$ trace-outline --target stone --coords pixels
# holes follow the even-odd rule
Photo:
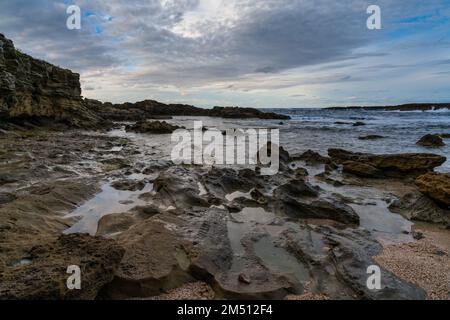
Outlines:
[[[440,173],[428,173],[417,178],[416,183],[419,188],[421,192],[438,202],[446,206],[450,206],[450,174]]]
[[[124,191],[140,191],[145,188],[146,183],[144,182],[146,181],[125,180],[120,180],[112,183],[111,185],[114,189]]]
[[[126,130],[130,132],[144,133],[159,134],[169,134],[179,129],[181,129],[181,127],[172,125],[164,121],[140,121],[136,123],[137,124],[126,126]]]
[[[369,176],[382,178],[389,177],[394,177],[417,176],[429,172],[443,164],[447,160],[443,156],[431,154],[399,154],[377,155],[365,153],[356,153],[340,149],[329,149],[328,152],[333,161],[344,166],[344,170],[363,177]],[[368,174],[365,170],[369,170]]]
[[[251,280],[249,276],[245,274],[241,273],[238,278],[238,280],[242,283],[246,284],[250,284],[251,282]]]
[[[432,134],[427,134],[418,141],[417,144],[426,147],[440,147],[445,146],[445,144],[442,139],[441,136]]]

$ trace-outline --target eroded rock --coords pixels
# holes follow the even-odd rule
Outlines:
[[[62,235],[57,239],[48,243],[38,244],[31,248],[26,258],[28,262],[4,268],[0,273],[0,299],[36,300],[95,299],[101,288],[113,279],[114,273],[125,251],[113,241],[100,238],[95,238],[85,235]],[[67,268],[72,265],[80,266],[82,282],[81,290],[68,290],[66,283],[68,277]]]
[[[445,146],[445,144],[442,139],[441,136],[432,134],[427,134],[418,141],[417,144],[426,147],[440,147]]]
[[[450,174],[438,173],[428,173],[417,178],[416,182],[421,192],[440,203],[448,207],[450,206]]]
[[[178,129],[182,128],[181,127],[172,125],[164,121],[153,121],[143,120],[145,121],[140,121],[133,125],[127,126],[126,129],[128,131],[140,133],[163,134],[168,134],[172,133]]]
[[[362,153],[356,153],[339,149],[328,149],[329,156],[336,162],[343,165],[344,172],[350,173],[364,177],[395,177],[416,176],[428,172],[441,165],[446,161],[445,157],[439,155],[429,154],[399,154],[377,155]]]

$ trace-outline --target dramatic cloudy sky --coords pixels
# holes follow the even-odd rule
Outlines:
[[[135,101],[151,98],[167,102],[181,102],[207,107],[215,105],[234,105],[260,107],[304,107],[338,105],[363,105],[392,104],[417,101],[450,102],[450,0],[345,0],[103,0],[32,0],[0,0],[0,31],[13,40],[18,48],[32,55],[81,73],[83,96],[112,102]],[[68,30],[66,26],[66,8],[73,3],[81,7],[82,13],[82,30]],[[367,30],[367,7],[372,4],[379,5],[382,11],[382,30]]]

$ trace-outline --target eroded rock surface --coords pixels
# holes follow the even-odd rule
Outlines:
[[[432,171],[435,168],[443,164],[447,160],[443,156],[431,154],[404,154],[382,155],[377,155],[351,152],[340,149],[329,149],[328,153],[332,160],[343,165],[343,171],[363,177],[372,177],[374,178],[415,176]]]
[[[428,173],[417,178],[416,182],[421,192],[427,195],[431,198],[444,205],[448,207],[450,206],[450,174],[436,173]]]
[[[426,147],[440,147],[445,146],[445,143],[443,141],[441,136],[439,135],[428,134],[421,138],[417,143],[419,145]]]
[[[181,127],[175,126],[174,126],[164,121],[151,121],[145,120],[147,121],[140,121],[133,125],[127,126],[126,130],[128,131],[140,133],[165,134],[169,134],[180,128]]]
[[[86,235],[61,235],[56,240],[34,246],[29,251],[25,257],[13,265],[2,269],[0,276],[0,297],[4,299],[25,300],[44,299],[48,300],[75,299],[95,299],[101,288],[113,279],[115,270],[122,258],[124,251],[115,241],[99,238],[93,238]],[[68,267],[73,265],[79,267],[81,271],[81,290],[69,290],[67,286],[67,280],[70,275],[67,271]]]
[[[84,106],[81,95],[79,75],[65,69],[60,68],[43,61],[35,59],[21,52],[14,47],[13,42],[0,34],[0,117],[20,122],[27,121],[40,123],[52,121],[52,120],[69,124],[80,127],[97,127],[102,120],[99,116]]]

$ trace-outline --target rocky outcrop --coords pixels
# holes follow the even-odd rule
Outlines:
[[[442,139],[440,135],[427,134],[418,141],[417,144],[426,147],[440,147],[445,146],[445,144]]]
[[[31,249],[27,258],[15,265],[2,271],[0,278],[0,299],[29,300],[40,299],[44,300],[79,299],[95,299],[101,288],[114,279],[114,273],[125,251],[112,240],[90,237],[86,235],[63,235],[54,241],[36,246]],[[79,266],[81,271],[81,290],[69,290],[66,284],[68,278],[71,274],[67,274],[67,268],[72,265]]]
[[[117,121],[139,121],[143,119],[166,119],[172,116],[203,116],[229,118],[242,119],[254,118],[261,119],[272,119],[289,120],[289,116],[272,113],[266,113],[254,108],[226,107],[215,107],[212,109],[205,109],[183,104],[166,104],[152,100],[146,100],[134,103],[115,104],[107,103],[103,103],[99,101],[86,99],[85,104],[105,118]]]
[[[250,108],[228,107],[215,107],[211,110],[208,110],[208,116],[214,117],[229,118],[235,118],[244,119],[248,118],[267,119],[285,120],[289,120],[290,118],[289,116],[272,113],[266,113],[256,109]]]
[[[450,205],[450,174],[438,173],[428,173],[417,178],[416,183],[419,188],[421,192],[440,203],[449,207]]]
[[[133,125],[126,126],[126,130],[129,131],[139,133],[163,134],[168,134],[172,133],[178,129],[181,129],[181,127],[172,125],[164,121],[160,122],[161,121],[149,121],[143,120],[145,121],[140,121]]]
[[[100,123],[101,118],[83,105],[81,94],[79,75],[68,70],[60,68],[43,61],[35,59],[21,52],[14,47],[13,42],[0,34],[0,118],[20,123],[24,122],[41,123],[61,122],[80,127],[94,127]]]
[[[442,208],[434,201],[432,199],[417,192],[405,194],[402,198],[394,200],[390,205],[388,209],[392,212],[400,214],[410,220],[438,224],[446,228],[450,228],[450,211]]]
[[[356,153],[340,149],[329,149],[328,154],[335,162],[343,165],[344,172],[350,173],[362,177],[380,178],[389,177],[394,177],[417,176],[431,171],[435,168],[443,164],[447,159],[443,156],[431,154],[400,154],[378,155],[362,153]]]

